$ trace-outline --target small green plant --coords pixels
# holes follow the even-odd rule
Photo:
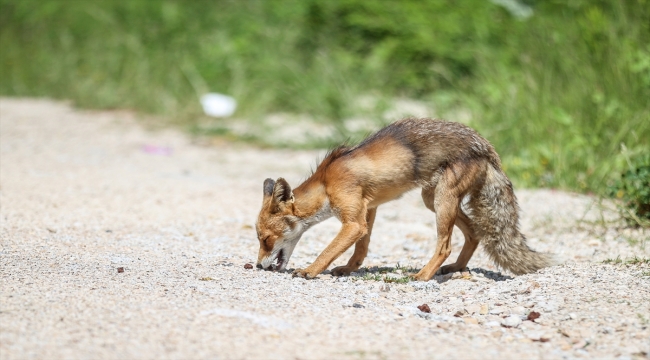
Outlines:
[[[627,264],[632,265],[646,264],[650,264],[650,258],[640,258],[636,256],[633,258],[631,258],[624,262]]]
[[[617,258],[613,259],[610,258],[603,261],[604,264],[618,264],[622,263],[620,256],[617,256]]]
[[[363,268],[358,271],[363,275],[352,277],[353,281],[359,280],[368,281],[375,281],[389,283],[398,283],[402,284],[410,282],[411,280],[410,276],[405,275],[412,272],[416,269],[409,267],[401,266],[398,262],[395,267],[383,267]],[[390,276],[388,274],[395,273],[399,271],[404,275],[400,277]]]
[[[629,162],[629,169],[622,174],[620,178],[608,189],[609,195],[622,200],[622,204],[619,207],[619,211],[628,224],[636,227],[641,226],[646,227],[650,227],[650,156],[646,156],[636,163]]]
[[[633,265],[650,264],[650,258],[642,258],[635,256],[634,258],[630,258],[626,260],[622,260],[619,255],[617,258],[613,259],[607,259],[602,262],[605,264],[612,264],[616,265],[620,264]]]

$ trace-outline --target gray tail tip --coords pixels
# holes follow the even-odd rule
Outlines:
[[[535,263],[539,269],[535,269],[537,270],[561,264],[559,260],[554,253],[544,253],[538,252],[540,253],[536,253],[536,259]]]

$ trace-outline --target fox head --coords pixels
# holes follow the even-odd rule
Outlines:
[[[257,235],[260,245],[257,263],[257,267],[267,270],[284,270],[295,247],[305,229],[299,218],[294,215],[294,197],[290,186],[286,180],[280,178],[275,181],[271,179],[265,179],[263,187],[263,204],[256,225]]]

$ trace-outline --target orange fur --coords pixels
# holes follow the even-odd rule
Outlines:
[[[283,270],[301,236],[310,226],[334,215],[343,223],[340,232],[309,267],[293,271],[294,275],[312,279],[325,269],[354,243],[356,251],[346,265],[333,269],[333,275],[346,275],[360,267],[367,253],[377,207],[400,196],[411,189],[421,187],[425,205],[436,214],[438,240],[434,256],[413,278],[427,281],[440,269],[443,273],[464,269],[482,238],[488,252],[498,264],[516,273],[529,272],[550,264],[550,257],[534,252],[525,245],[525,238],[518,232],[518,210],[511,184],[501,169],[500,159],[490,144],[473,130],[461,124],[429,119],[404,119],[390,125],[353,147],[340,147],[330,152],[310,177],[293,191],[285,179],[265,180],[263,205],[256,225],[260,247],[258,258],[258,268]],[[456,263],[440,268],[451,252],[451,235],[454,225],[460,228],[465,237],[465,244]],[[471,214],[466,214],[459,204],[468,195]]]

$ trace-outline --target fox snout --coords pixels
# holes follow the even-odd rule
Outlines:
[[[288,260],[284,249],[281,249],[275,253],[272,253],[259,259],[257,264],[257,268],[263,269],[269,271],[274,271],[283,270]]]

